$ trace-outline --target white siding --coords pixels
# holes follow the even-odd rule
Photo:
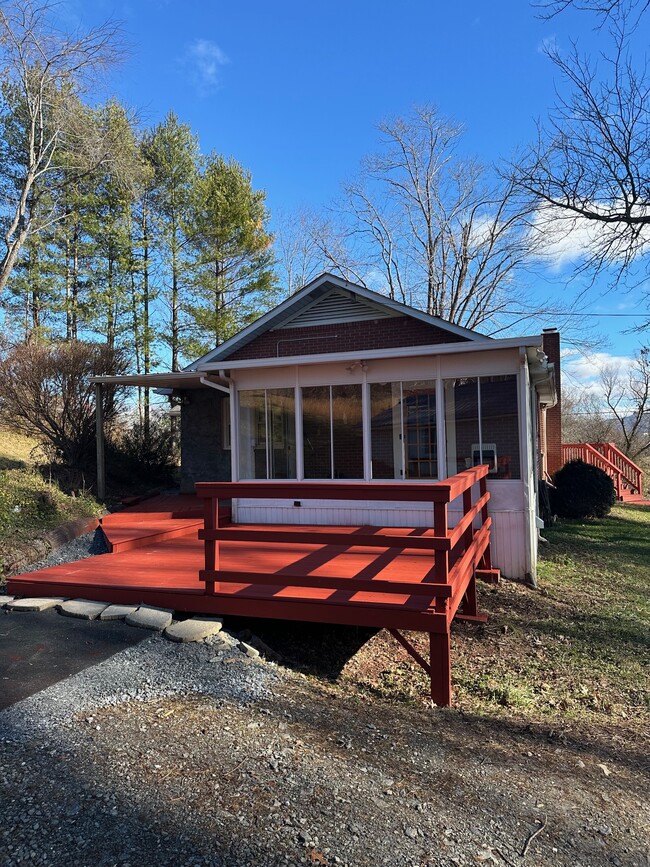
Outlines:
[[[377,501],[300,500],[302,506],[296,507],[293,500],[237,500],[233,505],[233,518],[238,523],[269,523],[307,525],[311,524],[353,526],[365,524],[373,526],[398,527],[424,527],[433,525],[433,508],[424,503],[413,503]],[[493,563],[507,577],[524,578],[529,569],[526,565],[526,514],[523,509],[523,483],[519,481],[488,482],[491,494],[493,526],[491,546]],[[455,502],[449,506],[449,525],[453,528],[463,513]]]

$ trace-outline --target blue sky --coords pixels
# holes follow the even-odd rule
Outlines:
[[[596,50],[600,39],[591,16],[570,10],[551,21],[542,21],[527,0],[438,2],[407,0],[399,4],[382,0],[331,0],[319,3],[251,0],[247,3],[149,0],[122,2],[66,0],[61,13],[86,25],[110,18],[121,21],[131,48],[130,57],[111,78],[110,89],[136,109],[144,125],[159,122],[170,109],[197,131],[203,152],[214,149],[240,161],[252,172],[255,186],[266,190],[270,212],[305,206],[320,208],[336,195],[342,182],[353,175],[363,154],[376,148],[375,124],[384,117],[406,113],[414,103],[431,102],[466,127],[465,149],[486,163],[508,157],[534,137],[536,118],[544,116],[554,100],[554,70],[540,48],[549,40],[566,47],[573,36],[587,52]],[[640,338],[620,333],[635,322],[621,317],[592,320],[610,340],[602,352],[624,357],[635,351]],[[544,296],[567,295],[565,280],[573,268],[570,252],[539,281],[537,292]],[[593,288],[589,309],[602,313],[638,311],[638,293],[602,296]]]

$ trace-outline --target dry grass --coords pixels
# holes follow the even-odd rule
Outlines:
[[[489,614],[487,626],[456,623],[452,630],[452,673],[455,708],[468,714],[521,720],[525,724],[570,724],[643,730],[650,720],[650,698],[648,671],[650,643],[650,607],[647,591],[650,580],[650,507],[616,507],[607,519],[587,522],[565,522],[545,532],[550,544],[542,549],[538,590],[507,580],[495,588],[479,585],[480,608]],[[334,683],[338,689],[401,703],[425,703],[428,699],[428,677],[387,633],[310,625],[277,626],[257,622],[254,629],[303,671]],[[426,654],[426,636],[412,632],[410,639]]]
[[[0,432],[0,575],[2,570],[2,561],[9,547],[27,542],[41,533],[54,528],[69,520],[94,516],[100,513],[100,506],[88,492],[76,496],[69,496],[61,491],[56,484],[47,481],[35,467],[44,457],[36,440],[1,427]]]

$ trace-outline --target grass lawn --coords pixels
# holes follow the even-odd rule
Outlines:
[[[49,484],[34,467],[43,457],[35,440],[0,427],[0,571],[1,575],[3,550],[16,543],[25,542],[42,532],[53,528],[69,520],[97,515],[101,507],[89,493],[73,497],[66,495],[54,484]]]
[[[650,720],[649,664],[650,660],[650,507],[616,506],[607,519],[584,522],[565,522],[543,532],[550,544],[542,546],[538,590],[505,579],[495,588],[479,584],[479,606],[490,617],[486,627],[457,623],[452,629],[452,674],[454,708],[466,714],[520,720],[525,724],[548,724],[551,728],[573,723],[642,731]],[[310,628],[294,647],[261,623],[269,644],[297,661],[302,669],[362,697],[369,694],[400,702],[425,702],[428,694],[428,678],[385,630],[374,635],[346,630]],[[411,632],[411,641],[426,654],[426,637]]]

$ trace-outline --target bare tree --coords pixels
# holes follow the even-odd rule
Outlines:
[[[125,373],[127,366],[124,353],[104,345],[80,342],[44,344],[35,341],[14,346],[5,344],[0,347],[0,418],[11,424],[12,428],[38,439],[55,461],[61,461],[65,466],[78,469],[92,467],[95,443],[95,388],[90,376],[96,375]],[[109,428],[116,418],[118,407],[115,388],[104,388],[104,418]]]
[[[0,73],[3,101],[3,125],[14,133],[4,143],[3,173],[5,202],[3,237],[5,248],[0,264],[0,293],[4,289],[21,248],[30,235],[41,231],[61,216],[53,212],[51,202],[53,188],[70,183],[72,178],[89,172],[108,159],[106,142],[92,135],[93,126],[88,124],[88,113],[81,104],[79,95],[95,74],[113,64],[119,56],[118,31],[114,24],[105,24],[85,32],[62,34],[52,20],[52,4],[47,0],[15,0],[0,7]],[[58,158],[65,151],[65,161]]]
[[[463,129],[441,116],[434,107],[427,105],[414,108],[410,116],[381,123],[379,129],[382,137],[380,153],[364,158],[360,178],[345,188],[345,200],[338,206],[346,230],[332,235],[338,242],[337,254],[325,246],[326,257],[357,273],[363,283],[380,281],[393,298],[422,306],[428,312],[473,329],[507,309],[514,292],[514,277],[534,258],[537,239],[530,226],[531,206],[517,199],[513,183],[493,179],[486,168],[458,153]],[[521,285],[516,292],[521,302]]]
[[[319,233],[316,228],[317,222],[314,216],[305,209],[300,209],[293,213],[280,212],[274,221],[274,244],[276,252],[275,262],[278,269],[281,285],[285,286],[289,294],[293,294],[305,285],[328,266],[316,240]]]
[[[596,443],[613,441],[618,433],[615,420],[611,414],[603,408],[602,394],[573,387],[566,388],[563,383],[561,410],[562,410],[562,433],[564,441],[570,443]]]
[[[540,11],[540,17],[547,19],[552,18],[570,8],[595,13],[601,21],[625,19],[634,14],[639,18],[650,8],[650,0],[544,0],[534,4]]]
[[[512,170],[512,180],[538,205],[538,226],[552,233],[580,231],[585,243],[583,267],[598,272],[612,267],[619,279],[646,250],[650,237],[650,83],[647,66],[635,67],[623,29],[614,28],[613,33],[613,53],[596,63],[581,55],[576,46],[565,56],[555,47],[547,52],[568,88],[568,95],[559,97],[546,125],[540,125],[537,142]],[[607,75],[599,76],[603,66]]]
[[[619,370],[610,368],[603,370],[601,376],[604,389],[606,402],[615,420],[622,449],[629,458],[635,460],[650,453],[650,348],[641,348],[627,374],[623,376]]]

